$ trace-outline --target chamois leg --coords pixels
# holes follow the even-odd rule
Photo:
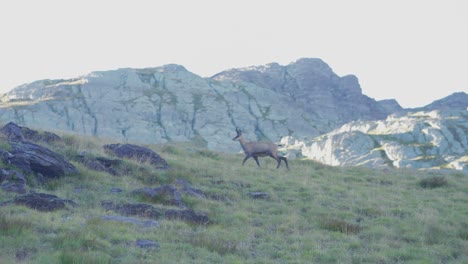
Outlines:
[[[276,166],[277,170],[280,166],[281,164],[281,159],[279,158],[275,159],[277,160],[277,168]]]
[[[281,161],[280,159],[271,154],[269,156],[277,161],[277,168],[279,168]]]
[[[255,156],[253,157],[256,162],[259,168],[260,167],[261,167],[259,163],[258,158],[259,157]]]
[[[284,161],[286,165],[288,171],[289,169],[288,162],[286,157],[281,156],[280,155],[279,160],[284,160]]]
[[[244,163],[252,156],[247,155],[244,159],[242,163],[243,166],[244,164]]]

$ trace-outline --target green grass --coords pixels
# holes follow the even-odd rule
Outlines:
[[[35,191],[50,193],[76,202],[79,206],[53,212],[43,213],[22,206],[8,205],[0,207],[0,263],[465,263],[468,258],[468,175],[458,172],[430,172],[398,169],[376,170],[354,167],[344,168],[327,166],[310,161],[290,160],[290,172],[283,167],[277,170],[273,159],[261,159],[262,168],[258,168],[252,159],[241,167],[243,156],[211,151],[184,144],[149,146],[166,159],[172,168],[167,171],[154,170],[150,165],[127,160],[121,165],[122,177],[90,170],[75,162],[80,174],[33,184]],[[205,192],[207,199],[184,197],[183,201],[191,207],[208,215],[211,221],[209,225],[197,225],[161,218],[159,227],[149,228],[102,220],[103,216],[117,214],[103,208],[100,201],[107,200],[125,203],[143,202],[140,198],[131,195],[131,191],[145,186],[154,187],[172,182],[176,179],[183,179]],[[83,151],[93,156],[108,156],[101,148],[102,140],[65,136],[66,143],[54,143],[48,147],[71,159]],[[133,246],[137,239],[156,240],[160,247],[156,250],[143,249]],[[268,199],[252,199],[249,192],[267,192]],[[16,195],[0,191],[0,202],[12,199]],[[112,187],[122,188],[122,193],[110,193]],[[174,208],[161,204],[153,204],[158,208]]]

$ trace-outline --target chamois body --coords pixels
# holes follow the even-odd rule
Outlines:
[[[279,168],[283,159],[284,161],[288,170],[289,170],[288,162],[286,158],[278,155],[278,147],[276,144],[269,142],[246,142],[242,135],[241,129],[236,128],[237,136],[232,139],[240,142],[240,144],[244,151],[246,156],[243,161],[242,166],[251,156],[255,161],[260,168],[259,160],[258,162],[258,157],[262,157],[269,156],[277,161],[277,168]]]

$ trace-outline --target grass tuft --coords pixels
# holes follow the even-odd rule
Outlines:
[[[27,219],[10,215],[7,215],[0,212],[0,236],[18,236],[22,234],[25,230],[29,230],[32,228],[33,224],[29,219]]]

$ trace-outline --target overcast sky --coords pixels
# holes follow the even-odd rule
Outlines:
[[[172,63],[181,64],[193,73],[206,77],[227,69],[276,62],[286,65],[302,57],[321,58],[340,76],[353,74],[358,77],[363,93],[377,100],[394,98],[404,107],[419,107],[458,91],[468,92],[468,0],[393,0],[389,1],[367,0],[320,1],[312,0],[234,0],[176,0],[158,1],[130,0],[126,1],[86,0],[73,1],[55,0],[16,0],[0,2],[0,92],[6,92],[19,85],[41,79],[72,78],[98,70],[109,70],[126,67],[154,67]]]

